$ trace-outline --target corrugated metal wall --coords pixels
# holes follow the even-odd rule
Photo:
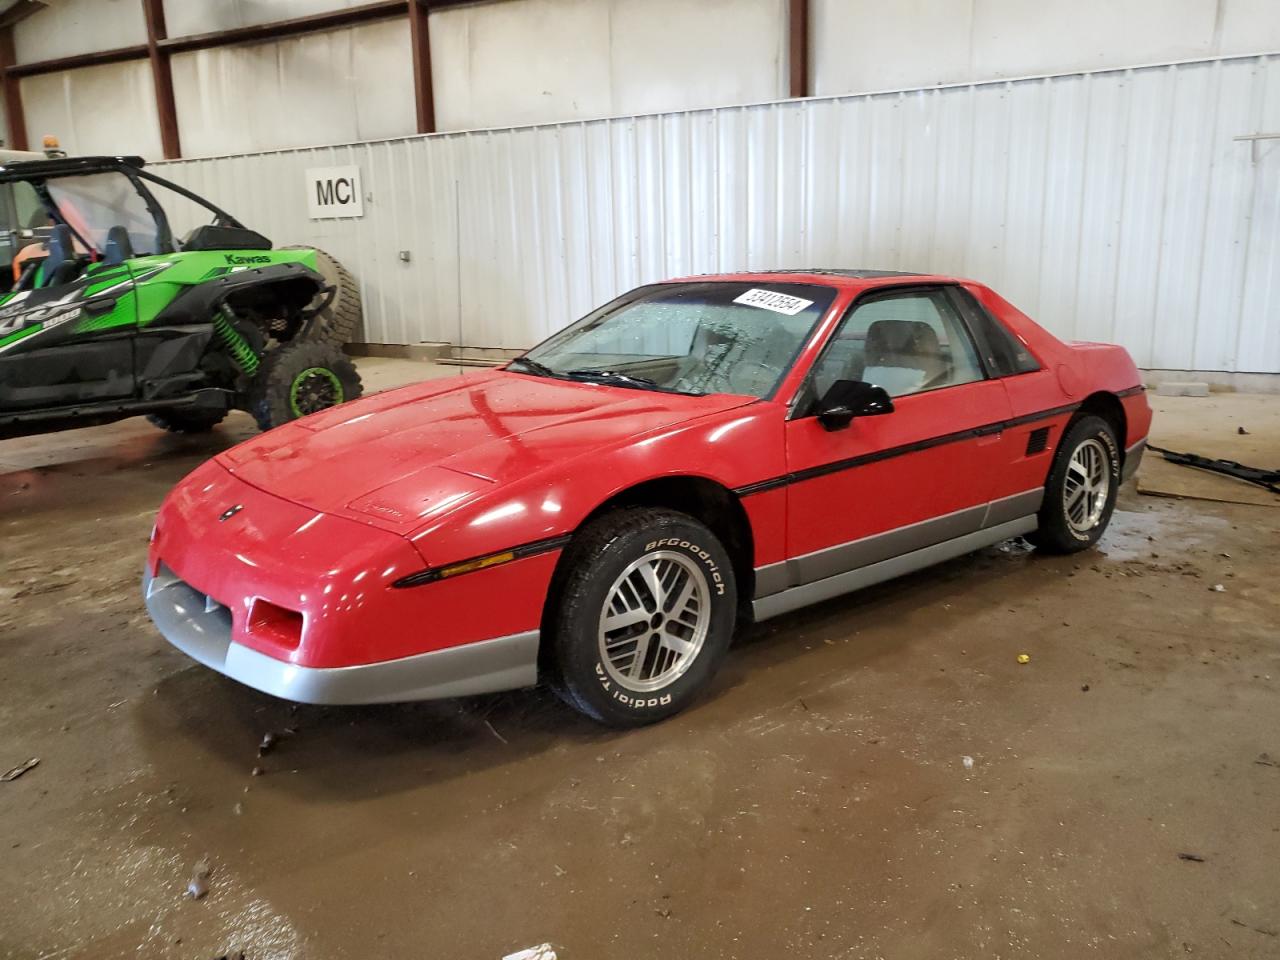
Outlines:
[[[779,266],[867,266],[960,274],[989,283],[1062,337],[1121,341],[1145,368],[1280,373],[1280,141],[1236,142],[1234,136],[1280,130],[1280,54],[1136,69],[418,138],[170,163],[159,171],[206,194],[281,243],[313,243],[351,265],[366,291],[367,340],[390,343],[446,341],[474,346],[525,347],[628,287],[672,275]],[[359,220],[308,221],[302,172],[308,167],[359,164],[366,194],[365,216]]]

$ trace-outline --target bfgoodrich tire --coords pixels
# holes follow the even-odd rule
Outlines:
[[[1045,495],[1039,514],[1039,527],[1030,538],[1040,549],[1050,553],[1072,553],[1093,546],[1104,532],[1112,515],[1121,480],[1119,445],[1113,427],[1098,416],[1085,415],[1070,423],[1057,449],[1045,488]]]
[[[361,380],[352,361],[336,347],[324,343],[292,342],[267,352],[254,378],[249,400],[249,410],[262,430],[268,430],[292,420],[359,397],[362,392]]]
[[[731,561],[722,544],[705,526],[686,514],[664,509],[638,508],[614,511],[594,521],[578,534],[565,556],[566,573],[549,616],[554,656],[552,685],[567,702],[590,717],[613,727],[639,726],[667,718],[688,706],[704,689],[725,656],[733,634],[738,603]]]

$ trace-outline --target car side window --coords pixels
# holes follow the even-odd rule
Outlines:
[[[895,397],[982,380],[984,376],[974,345],[957,312],[941,289],[894,291],[862,299],[844,319],[815,366],[812,378],[814,396],[821,397],[836,380],[861,380],[880,386]]]
[[[1024,344],[996,319],[966,290],[956,287],[949,291],[970,329],[975,334],[983,351],[988,367],[996,377],[1002,377],[1040,370],[1040,364]]]

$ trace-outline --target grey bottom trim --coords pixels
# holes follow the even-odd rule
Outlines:
[[[826,579],[855,568],[860,568],[973,532],[980,528],[988,506],[984,504],[912,524],[798,557],[792,561],[794,573],[793,584],[804,584]]]
[[[818,581],[897,557],[1034,514],[1039,510],[1044,494],[1044,487],[1037,488],[856,540],[826,548],[797,557],[760,567],[755,570],[755,599],[760,600],[788,589]]]
[[[1030,515],[1006,522],[811,583],[791,588],[753,602],[754,617],[759,621],[911,572],[973,551],[1009,538],[1030,532],[1037,528],[1037,517]]]
[[[1028,491],[992,501],[988,504],[988,509],[982,525],[984,528],[997,526],[1038,512],[1043,501],[1045,491],[1043,485]]]
[[[755,600],[766,596],[780,592],[792,584],[789,571],[788,562],[784,560],[763,566],[755,569]]]
[[[532,686],[536,683],[539,634],[537,630],[383,662],[335,668],[303,667],[270,657],[232,641],[230,612],[163,568],[155,579],[144,574],[143,588],[147,609],[163,636],[173,645],[202,664],[255,689],[291,701],[325,705],[381,703],[457,697]]]
[[[1125,450],[1121,476],[1122,482],[1127,481],[1136,473],[1139,467],[1147,445],[1147,439],[1143,438]]]

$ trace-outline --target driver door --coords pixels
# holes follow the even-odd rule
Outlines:
[[[785,428],[788,465],[788,571],[792,586],[813,582],[970,533],[982,527],[997,473],[1002,468],[999,424],[1012,415],[1003,384],[986,378],[970,335],[941,287],[900,288],[864,296],[855,302],[812,369],[806,391],[811,401],[837,380],[863,380],[883,386],[895,398],[893,413],[855,418],[847,428],[828,432],[808,411],[804,395]]]

